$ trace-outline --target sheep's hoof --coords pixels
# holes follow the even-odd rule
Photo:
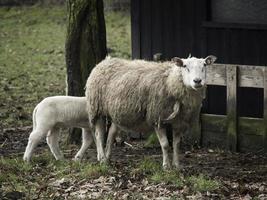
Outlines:
[[[163,165],[163,169],[164,171],[168,171],[171,170],[171,165],[168,163],[164,164]]]
[[[99,160],[100,164],[108,164],[108,159],[105,157],[103,157]]]
[[[30,163],[28,162],[30,162],[30,158],[26,157],[23,157],[24,162]]]
[[[183,171],[184,169],[184,165],[178,162],[179,163],[173,163],[173,168],[178,171]]]
[[[83,159],[81,157],[77,156],[78,157],[74,157],[72,160],[76,162],[79,162]]]
[[[65,158],[63,156],[61,157],[62,156],[58,157],[57,156],[56,161],[65,161]]]
[[[101,159],[100,162],[100,164],[108,164],[108,160],[106,159]]]
[[[99,154],[98,152],[97,156],[97,160],[101,163],[105,163],[107,161],[107,157],[103,154]]]
[[[180,170],[180,164],[178,163],[173,163],[173,168],[177,170]]]

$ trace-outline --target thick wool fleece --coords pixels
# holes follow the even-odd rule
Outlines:
[[[151,129],[155,126],[160,126],[164,123],[173,123],[179,121],[180,124],[188,124],[194,109],[200,106],[203,98],[204,90],[194,90],[186,87],[183,82],[182,68],[177,66],[172,62],[164,62],[160,63],[141,60],[135,60],[131,61],[117,58],[112,58],[108,57],[98,64],[92,71],[87,81],[86,88],[87,105],[90,122],[94,124],[97,119],[101,117],[109,117],[116,125],[137,131],[143,131]]]

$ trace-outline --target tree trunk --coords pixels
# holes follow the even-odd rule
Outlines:
[[[67,83],[67,95],[74,96],[84,96],[85,93],[84,88],[88,77],[93,67],[100,61],[105,58],[107,52],[106,47],[106,35],[104,15],[103,6],[103,0],[67,0],[68,19],[68,23],[65,48],[66,48]],[[71,129],[70,134],[68,141],[72,143],[80,143],[81,132],[76,129]]]

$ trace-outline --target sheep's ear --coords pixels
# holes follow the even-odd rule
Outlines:
[[[205,58],[205,62],[207,65],[211,65],[212,64],[216,61],[217,57],[212,55],[210,55]]]
[[[172,62],[173,62],[178,66],[182,67],[183,66],[183,62],[181,58],[175,57],[173,59],[172,57]]]

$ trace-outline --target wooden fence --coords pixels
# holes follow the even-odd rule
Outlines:
[[[211,85],[226,86],[227,95],[226,96],[226,115],[205,114],[201,113],[201,128],[198,137],[202,146],[215,146],[228,149],[232,151],[263,151],[267,152],[267,67],[261,66],[230,65],[230,64],[216,64],[207,67],[207,85]],[[239,117],[237,113],[237,90],[241,87],[263,88],[264,92],[263,103],[264,101],[264,113],[263,118]]]

